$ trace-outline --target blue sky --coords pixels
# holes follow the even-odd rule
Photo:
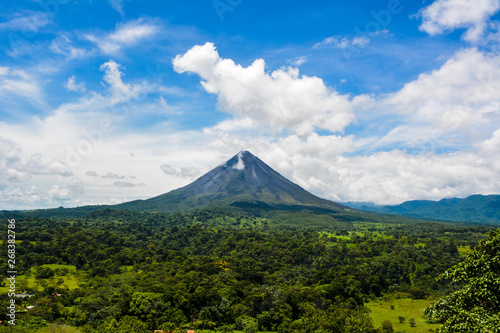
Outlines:
[[[499,0],[426,1],[408,0],[360,1],[260,1],[238,0],[193,1],[96,1],[42,0],[0,4],[0,204],[2,209],[37,208],[120,202],[157,195],[187,184],[242,150],[249,150],[285,176],[315,194],[336,201],[367,201],[392,205],[407,200],[466,196],[478,193],[500,193],[500,107]]]

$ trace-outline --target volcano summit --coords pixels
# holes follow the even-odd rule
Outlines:
[[[347,209],[344,206],[315,196],[287,179],[281,175],[248,151],[242,151],[223,164],[213,169],[190,184],[183,187],[147,200],[138,200],[117,205],[121,208],[145,211],[182,211],[201,208],[232,206],[240,206],[256,204],[285,207],[290,206],[300,206],[313,207],[337,211]]]

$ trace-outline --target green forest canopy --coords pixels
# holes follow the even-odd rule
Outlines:
[[[135,332],[150,332],[155,329],[206,329],[230,332],[236,329],[248,332],[256,330],[278,332],[365,332],[385,329],[374,327],[364,303],[370,299],[398,297],[423,298],[446,295],[456,291],[448,282],[435,278],[463,260],[463,252],[476,245],[493,227],[424,222],[416,223],[383,223],[334,220],[326,216],[316,215],[313,229],[296,221],[297,217],[313,219],[308,213],[297,213],[289,225],[284,214],[269,219],[241,213],[210,210],[173,214],[143,213],[113,210],[94,211],[85,217],[64,219],[24,218],[16,222],[18,272],[22,272],[18,279],[19,291],[32,292],[36,296],[17,300],[18,307],[35,304],[36,308],[17,316],[17,330],[30,329],[50,323],[62,323],[79,328],[81,332],[107,332],[136,326]],[[7,272],[6,259],[0,259],[0,272]],[[3,292],[0,299],[4,307],[10,299]]]

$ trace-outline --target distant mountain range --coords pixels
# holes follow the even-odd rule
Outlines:
[[[466,198],[455,198],[443,199],[438,201],[420,200],[407,201],[397,205],[380,206],[369,203],[343,203],[346,205],[361,210],[387,214],[394,214],[411,217],[437,220],[463,222],[492,223],[500,223],[500,195],[473,195]]]

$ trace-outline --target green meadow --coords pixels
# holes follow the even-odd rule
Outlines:
[[[391,322],[395,332],[422,333],[435,331],[442,325],[436,324],[428,324],[424,314],[425,308],[431,304],[431,301],[427,300],[416,300],[408,298],[402,298],[388,301],[376,300],[371,301],[365,305],[371,310],[371,317],[376,328],[381,326],[383,321],[387,320]],[[415,321],[415,326],[411,327],[409,322],[412,317]],[[400,323],[399,316],[404,317],[404,322]]]
[[[78,288],[81,277],[79,273],[74,265],[50,264],[45,264],[37,267],[33,267],[26,273],[16,276],[16,293],[20,293],[26,291],[25,287],[34,291],[41,291],[50,286],[56,286],[60,288],[74,289]],[[48,268],[55,274],[47,278],[37,278],[37,271],[41,268]],[[0,293],[8,293],[9,288],[7,285],[7,280],[5,280],[5,286],[0,287]]]

